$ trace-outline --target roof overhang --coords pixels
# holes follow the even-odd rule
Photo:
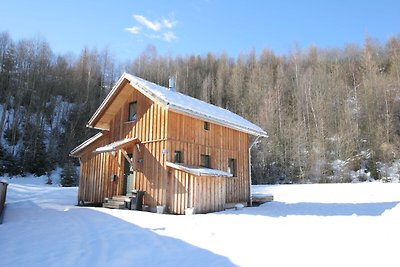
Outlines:
[[[220,170],[202,167],[198,166],[188,165],[180,163],[174,163],[167,161],[166,164],[168,167],[186,172],[194,175],[201,176],[205,176],[226,177],[232,177],[234,176],[230,173]]]
[[[99,153],[114,152],[120,149],[123,149],[131,145],[135,144],[140,143],[139,139],[137,138],[126,138],[128,139],[124,139],[108,144],[108,145],[97,148],[92,152],[97,153]]]
[[[195,118],[204,120],[213,123],[242,132],[256,136],[267,137],[268,137],[267,133],[264,131],[255,131],[251,129],[245,128],[238,125],[213,118],[200,113],[196,113],[189,109],[187,109],[177,106],[171,105],[173,104],[168,104],[168,106],[169,110],[185,115]]]
[[[86,126],[90,128],[94,128],[102,130],[110,130],[109,122],[113,119],[115,112],[121,107],[116,104],[113,105],[114,101],[121,93],[124,94],[122,88],[129,83],[129,81],[124,73],[120,78],[106,97],[93,115],[88,122]],[[122,94],[121,99],[126,99]],[[128,96],[129,92],[128,90],[125,94]]]
[[[85,141],[76,147],[72,150],[71,151],[69,155],[72,157],[80,157],[82,151],[88,146],[94,142],[104,136],[102,132],[100,132]]]
[[[161,104],[165,108],[180,114],[188,116],[193,118],[200,119],[223,126],[229,128],[243,132],[256,136],[269,137],[265,131],[257,131],[250,129],[242,127],[223,120],[213,118],[213,117],[205,115],[201,113],[198,113],[189,108],[184,107],[175,105],[173,103],[167,102],[149,90],[139,82],[130,75],[126,74],[127,79],[129,79],[132,86],[138,90],[143,94],[154,102]]]

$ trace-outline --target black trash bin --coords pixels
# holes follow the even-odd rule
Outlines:
[[[142,210],[143,200],[143,198],[145,191],[134,190],[133,192],[132,190],[132,196],[130,200],[130,209],[133,210]]]

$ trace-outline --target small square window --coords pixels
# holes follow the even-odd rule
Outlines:
[[[207,168],[211,168],[211,164],[210,157],[209,155],[201,154],[201,162],[200,166]]]
[[[130,103],[129,102],[128,111],[128,121],[135,121],[137,117],[137,102],[135,101]]]
[[[210,123],[205,121],[204,124],[204,130],[210,130]]]
[[[234,176],[232,177],[236,177],[237,176],[236,169],[236,160],[232,158],[229,158],[228,161],[228,172]]]
[[[182,152],[180,151],[175,151],[174,154],[174,162],[177,163],[183,163],[182,156]]]

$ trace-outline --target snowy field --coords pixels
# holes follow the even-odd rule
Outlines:
[[[63,188],[53,185],[44,185],[44,178],[31,178],[5,179],[10,183],[3,223],[0,227],[0,266],[206,266],[400,266],[400,183],[377,183],[298,185],[254,186],[253,191],[273,193],[275,201],[261,206],[201,215],[184,216],[164,215],[134,211],[76,207],[77,188]]]

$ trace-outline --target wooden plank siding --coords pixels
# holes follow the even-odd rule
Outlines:
[[[231,178],[195,176],[176,170],[170,170],[169,185],[169,194],[170,198],[167,201],[168,207],[172,213],[182,214],[187,207],[195,207],[197,212],[203,213],[211,211],[222,210],[225,203],[249,202],[248,153],[248,134],[224,127],[216,124],[210,123],[210,130],[204,130],[204,121],[169,111],[167,161],[174,162],[174,151],[181,151],[183,163],[189,165],[200,165],[200,155],[205,154],[210,155],[212,168],[224,171],[228,171],[228,159],[233,157],[236,161],[236,170],[237,176]],[[173,195],[175,190],[176,196]]]
[[[105,131],[108,135],[96,141],[85,149],[85,154],[81,158],[81,169],[78,201],[102,202],[105,197],[124,194],[123,190],[124,182],[124,167],[125,161],[123,155],[119,150],[113,157],[112,153],[106,153],[94,154],[93,151],[97,148],[125,138],[137,137],[141,142],[139,146],[140,151],[134,146],[126,148],[127,153],[133,154],[134,168],[134,188],[146,191],[144,198],[144,203],[150,206],[165,203],[166,199],[166,195],[165,181],[167,177],[167,170],[164,168],[165,164],[165,156],[161,153],[166,146],[166,136],[165,123],[167,120],[167,111],[140,93],[128,84],[122,89],[125,91],[123,99],[118,98],[120,108],[115,111],[115,116],[110,122],[110,131]],[[137,100],[137,116],[136,120],[132,122],[128,122],[128,107],[129,103]],[[118,178],[112,183],[110,178],[114,173]],[[130,92],[128,95],[126,91]]]
[[[113,187],[111,179],[111,175],[115,173],[115,168],[114,163],[118,160],[111,153],[95,154],[93,152],[97,147],[105,145],[109,143],[109,136],[106,134],[86,148],[80,159],[81,163],[79,184],[78,201],[81,201],[97,203],[101,203],[108,192],[114,193]],[[112,168],[105,166],[112,166]]]
[[[209,130],[204,130],[204,121],[174,112],[159,104],[154,102],[134,88],[129,84],[125,84],[120,94],[109,107],[113,109],[113,115],[107,122],[102,119],[102,123],[109,125],[109,131],[103,130],[103,136],[87,146],[79,156],[81,164],[78,201],[101,202],[107,197],[124,194],[124,169],[125,159],[121,152],[96,154],[92,152],[97,148],[125,138],[136,138],[140,139],[139,148],[135,145],[125,148],[128,154],[133,154],[133,188],[145,191],[144,203],[154,209],[157,205],[165,205],[170,213],[184,214],[186,208],[193,207],[200,213],[223,210],[226,203],[250,202],[249,186],[248,153],[249,135],[245,133],[212,123]],[[181,151],[184,164],[200,166],[200,154],[206,154],[211,156],[211,168],[228,172],[228,159],[233,157],[236,161],[236,177],[229,178],[223,177],[197,176],[178,170],[166,167],[166,161],[174,162],[174,151]],[[137,116],[135,121],[128,122],[128,106],[132,101],[137,101]],[[110,179],[112,175],[118,176],[114,182]]]
[[[177,214],[184,214],[186,208],[195,208],[196,213],[204,213],[223,210],[224,208],[226,196],[226,188],[225,186],[226,178],[221,177],[199,176],[193,175],[183,171],[174,169],[170,171],[168,179],[168,206],[169,212]]]

